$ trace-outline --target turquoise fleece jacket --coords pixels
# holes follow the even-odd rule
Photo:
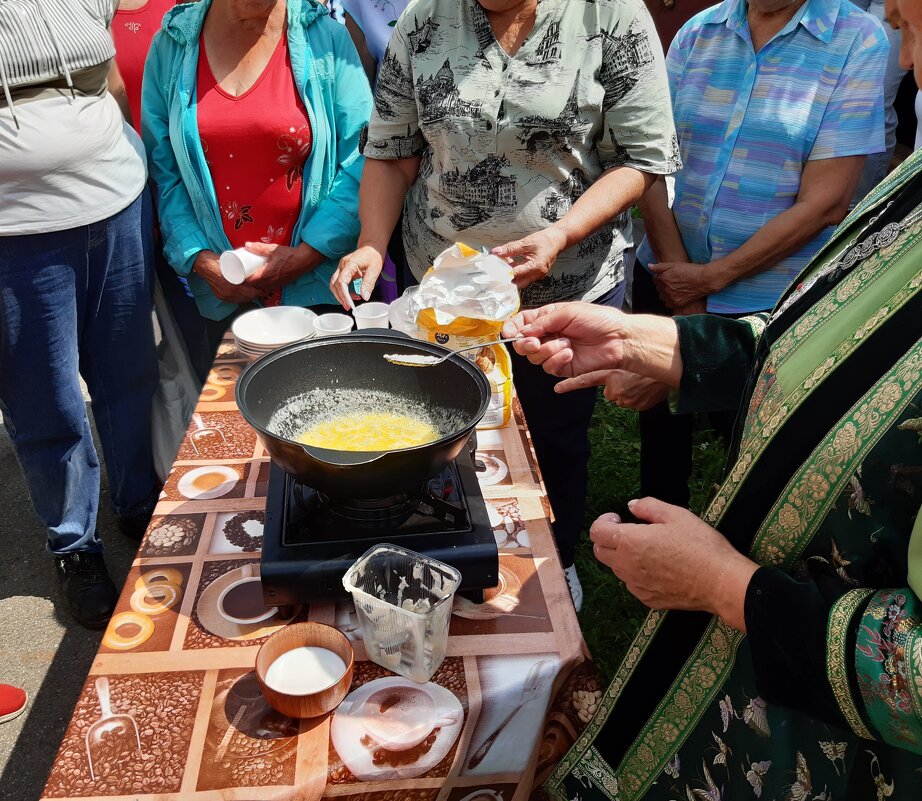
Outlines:
[[[339,259],[355,247],[360,227],[358,217],[358,190],[364,161],[358,150],[360,134],[371,112],[371,95],[367,79],[347,31],[329,17],[325,7],[314,0],[287,0],[287,36],[293,74],[313,127],[313,149],[304,170],[301,211],[291,244],[307,243],[328,258],[314,270],[304,274],[283,289],[282,303],[302,306],[335,302],[328,283]],[[166,258],[179,275],[187,277],[201,314],[213,320],[225,319],[237,306],[217,299],[204,279],[191,272],[196,254],[201,250],[224,251],[231,247],[223,229],[215,190],[198,134],[196,80],[200,35],[211,0],[176,6],[165,15],[161,31],[155,36],[145,66],[142,94],[142,135],[148,154],[151,177],[156,182],[158,211]]]

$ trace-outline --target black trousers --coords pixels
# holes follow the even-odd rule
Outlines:
[[[688,484],[692,468],[692,442],[694,421],[692,415],[673,415],[665,402],[639,414],[641,449],[640,463],[641,495],[655,497],[668,503],[689,507],[689,489]],[[635,263],[633,281],[633,313],[673,316],[671,310],[659,298],[651,275],[641,264]]]
[[[589,428],[597,396],[597,388],[580,390],[560,395],[554,392],[554,387],[561,379],[550,375],[510,349],[513,365],[514,384],[530,430],[533,444],[554,516],[553,531],[564,569],[571,566],[584,522],[588,484]],[[620,309],[624,297],[624,282],[595,302]]]
[[[690,498],[689,484],[692,468],[693,438],[695,419],[693,415],[673,415],[665,402],[639,414],[641,447],[640,470],[642,496],[651,496],[672,504],[688,508]],[[651,275],[641,264],[635,263],[633,279],[633,312],[672,316],[672,312],[659,298]],[[726,441],[731,437],[735,413],[718,412],[707,415],[710,423]],[[741,317],[748,313],[727,316]]]

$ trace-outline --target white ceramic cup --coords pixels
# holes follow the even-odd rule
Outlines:
[[[314,321],[314,327],[317,337],[322,337],[344,335],[353,329],[353,320],[349,315],[334,313],[320,315]]]
[[[388,328],[389,320],[389,304],[378,302],[368,302],[356,306],[352,313],[355,319],[357,329],[378,328]]]
[[[244,248],[240,248],[223,252],[219,258],[219,262],[222,275],[229,283],[236,285],[242,284],[246,279],[264,265],[267,259]]]

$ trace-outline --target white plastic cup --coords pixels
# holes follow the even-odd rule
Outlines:
[[[388,328],[389,312],[389,304],[378,302],[368,302],[358,305],[353,311],[353,315],[355,319],[357,329],[380,328]]]
[[[223,252],[219,258],[219,262],[222,275],[229,283],[236,285],[242,284],[246,279],[264,265],[267,259],[244,248],[240,248]]]
[[[349,333],[353,327],[353,320],[349,315],[335,313],[319,315],[314,321],[314,327],[317,337],[324,337],[342,335]]]

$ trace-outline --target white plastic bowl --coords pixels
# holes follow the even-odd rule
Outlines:
[[[257,309],[247,312],[236,319],[232,325],[232,331],[238,343],[251,350],[262,350],[266,348],[276,348],[314,336],[314,321],[318,316],[308,309],[292,306],[278,306]]]

